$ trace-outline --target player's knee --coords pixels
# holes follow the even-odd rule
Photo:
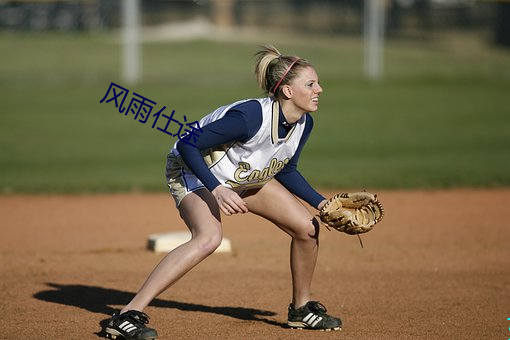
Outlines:
[[[318,239],[319,235],[320,226],[318,220],[314,217],[313,217],[308,221],[307,221],[295,236],[297,239],[305,241],[315,241]]]
[[[201,235],[197,237],[196,238],[197,245],[200,253],[204,256],[206,256],[212,254],[220,245],[222,241],[222,233],[220,232],[211,232],[213,233],[208,233],[205,235]]]

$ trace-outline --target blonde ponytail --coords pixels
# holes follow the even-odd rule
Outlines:
[[[296,56],[285,56],[280,53],[277,48],[271,45],[265,45],[260,51],[255,54],[256,60],[254,70],[259,87],[268,94],[278,95],[280,87],[289,83],[297,74],[300,69],[307,66],[311,66],[311,64],[306,60]]]

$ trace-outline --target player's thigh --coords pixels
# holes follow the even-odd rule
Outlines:
[[[317,221],[308,209],[299,200],[277,181],[274,178],[254,194],[248,196],[243,198],[247,203],[248,209],[254,213],[269,220],[293,237],[311,237],[316,238],[318,234],[319,225]]]
[[[193,237],[197,237],[207,235],[212,235],[221,236],[221,216],[219,208],[215,198],[207,189],[201,189],[190,193],[185,196],[180,203],[179,208],[180,215],[190,230]]]

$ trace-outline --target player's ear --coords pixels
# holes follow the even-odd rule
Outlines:
[[[293,93],[292,88],[288,85],[284,85],[282,88],[282,92],[288,99],[292,98]]]

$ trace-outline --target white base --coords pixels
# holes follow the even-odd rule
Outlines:
[[[191,239],[191,233],[187,231],[182,232],[173,232],[153,234],[149,235],[148,240],[148,248],[155,252],[169,252],[181,245],[187,242]],[[219,247],[215,251],[215,253],[228,253],[232,252],[232,248],[230,240],[224,237]]]

